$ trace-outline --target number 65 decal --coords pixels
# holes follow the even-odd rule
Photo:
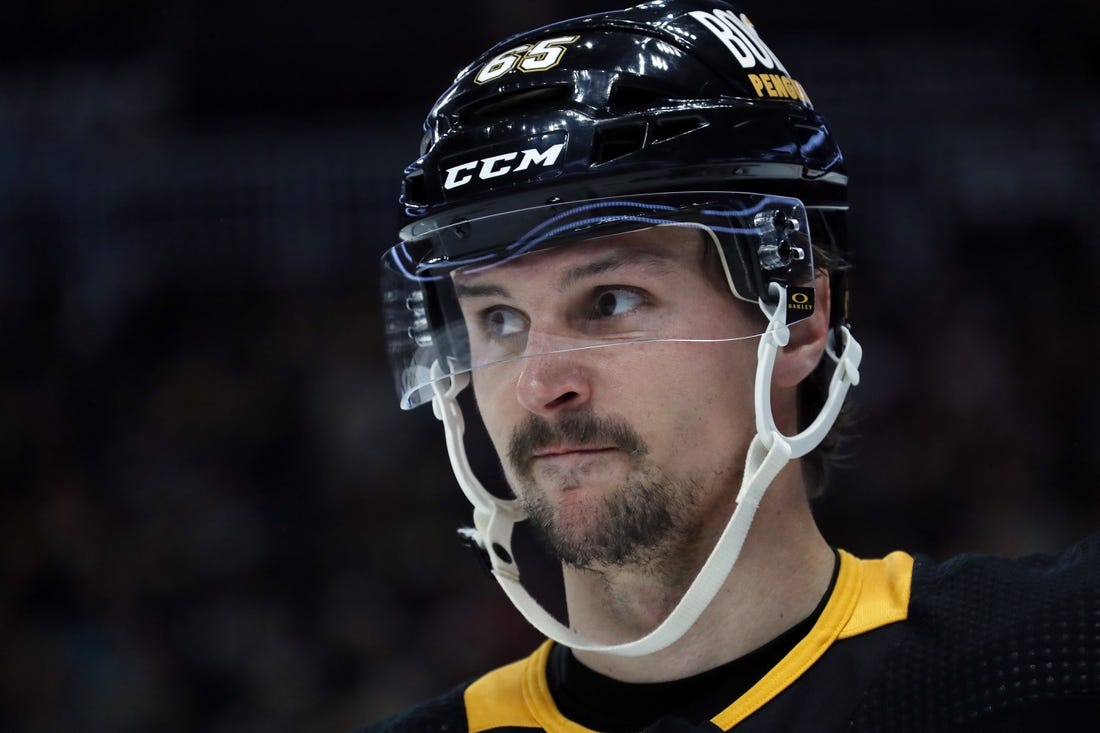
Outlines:
[[[562,46],[576,42],[580,36],[572,35],[545,39],[533,45],[528,44],[521,45],[499,54],[482,67],[473,80],[479,84],[494,80],[514,69],[518,69],[522,72],[544,71],[557,65],[566,49]]]

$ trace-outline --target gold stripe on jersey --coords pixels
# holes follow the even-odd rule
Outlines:
[[[500,727],[537,727],[522,694],[524,671],[531,665],[533,657],[517,661],[488,673],[470,685],[463,694],[468,722],[468,733],[475,733]],[[549,649],[549,642],[545,642],[533,656],[538,656],[543,647]],[[541,667],[545,670],[545,659]]]
[[[877,560],[864,560],[860,562],[863,578],[859,602],[851,617],[839,635],[840,639],[852,637],[907,618],[913,562],[913,557],[899,550]]]
[[[905,619],[907,615],[913,559],[905,552],[895,552],[882,559],[861,560],[841,550],[837,580],[820,618],[808,634],[771,670],[755,685],[711,721],[722,729],[728,730],[764,705],[789,686],[821,657],[836,640],[847,638]],[[558,710],[550,693],[545,671],[552,643],[546,640],[528,657],[489,673],[468,686],[464,696],[470,733],[478,733],[504,727],[537,728],[553,733],[594,733],[566,718]]]
[[[502,727],[539,728],[557,733],[594,733],[588,729],[564,717],[558,710],[550,693],[545,672],[552,643],[547,639],[530,656],[489,673],[471,684],[463,694],[468,722],[468,733],[476,733]]]
[[[838,577],[830,598],[817,622],[807,635],[770,671],[731,705],[711,720],[720,728],[728,730],[767,703],[791,684],[817,661],[837,639],[853,636],[906,618],[913,561],[912,557],[902,552],[895,552],[880,560],[860,560],[841,549]]]

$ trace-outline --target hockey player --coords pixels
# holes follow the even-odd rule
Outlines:
[[[666,0],[549,25],[505,40],[466,67],[429,112],[420,157],[406,169],[402,199],[406,224],[383,260],[387,335],[403,408],[430,404],[443,425],[456,479],[475,509],[469,534],[518,610],[548,638],[530,656],[366,729],[372,731],[638,731],[642,730],[847,731],[1026,730],[1055,720],[1058,730],[1096,730],[1100,700],[1100,555],[1094,538],[1056,556],[1011,560],[965,556],[940,564],[899,551],[879,559],[860,559],[828,543],[814,522],[808,501],[820,489],[847,390],[858,383],[861,353],[847,321],[846,241],[847,175],[839,146],[805,91],[740,11],[716,0]],[[562,566],[567,620],[546,611],[526,586],[512,531],[521,521],[533,526]],[[471,468],[463,442],[466,419],[481,420],[513,495],[488,490]]]

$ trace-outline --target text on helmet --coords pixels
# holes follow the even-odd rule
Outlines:
[[[447,168],[444,175],[443,189],[450,190],[465,185],[475,179],[486,180],[526,170],[535,165],[549,167],[554,165],[565,146],[565,142],[559,142],[542,151],[535,147],[490,156],[466,162]],[[518,163],[511,165],[518,158]]]
[[[788,72],[775,54],[758,35],[753,25],[744,14],[738,15],[730,10],[718,9],[714,11],[693,11],[688,14],[701,24],[723,44],[743,69],[753,69],[759,67],[778,70],[781,74],[756,73],[747,75],[758,97],[777,97],[799,100],[808,106],[812,105],[802,85],[790,77]]]
[[[545,39],[535,44],[524,44],[508,50],[498,55],[485,64],[474,77],[475,83],[481,84],[494,80],[515,69],[524,72],[534,72],[547,70],[557,65],[565,51],[564,46],[576,42],[580,36],[572,35]]]

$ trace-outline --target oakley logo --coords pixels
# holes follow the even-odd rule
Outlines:
[[[466,185],[474,179],[487,180],[526,170],[534,166],[550,167],[556,164],[558,158],[565,146],[564,141],[551,146],[545,151],[533,148],[495,155],[457,165],[446,169],[443,186],[446,191]]]

